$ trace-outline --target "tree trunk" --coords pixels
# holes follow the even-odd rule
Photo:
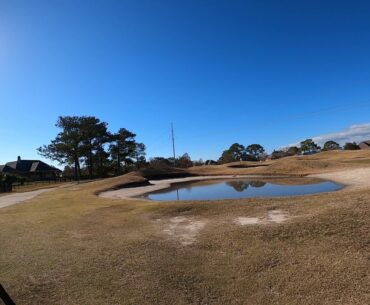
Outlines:
[[[80,180],[81,176],[81,170],[79,160],[77,161],[78,167],[78,182]]]
[[[117,174],[121,173],[120,172],[120,161],[121,163],[120,158],[119,154],[118,153],[117,160]]]
[[[102,178],[103,174],[103,161],[101,152],[99,152],[99,170],[98,170],[100,178]]]
[[[78,157],[79,156],[75,155],[74,160],[75,165],[74,166],[74,176],[76,181],[79,181],[80,179],[80,169]]]
[[[92,155],[92,151],[93,150],[89,149],[89,178],[92,179],[93,171],[93,164]]]

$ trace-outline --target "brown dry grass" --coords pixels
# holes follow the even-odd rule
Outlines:
[[[29,202],[0,210],[0,280],[14,298],[17,304],[90,304],[262,304],[370,304],[370,266],[370,190],[346,191],[299,197],[163,203],[135,200],[110,200],[97,197],[94,193],[125,183],[141,182],[145,180],[142,176],[134,173],[125,176],[73,186],[43,194]],[[270,166],[262,168],[237,169],[224,166],[190,169],[191,174],[233,173],[241,170],[245,173],[256,172],[266,175],[302,174],[363,166],[349,161],[370,159],[370,152],[364,152],[347,154],[328,153],[307,157],[296,157],[271,162]],[[176,236],[165,234],[161,228],[179,216],[206,223],[205,227],[199,231],[193,244],[184,246]],[[292,218],[282,224],[239,226],[234,223],[236,217],[259,217],[276,208],[285,212]]]

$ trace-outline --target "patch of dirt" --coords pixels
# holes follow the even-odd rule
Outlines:
[[[249,225],[265,225],[273,223],[277,223],[278,224],[282,223],[286,221],[290,218],[287,212],[280,210],[271,210],[273,211],[268,211],[265,216],[261,217],[238,217],[234,219],[234,223],[235,223],[242,226]]]
[[[251,225],[260,223],[262,221],[257,217],[237,217],[234,221],[236,224],[244,226],[245,225]]]
[[[189,217],[181,216],[177,216],[169,219],[169,221],[163,224],[163,228],[162,231],[171,237],[177,239],[181,244],[185,246],[193,244],[196,240],[196,237],[206,224],[206,221],[202,220],[194,220]],[[162,221],[163,220],[157,220]]]
[[[281,210],[271,210],[273,211],[269,211],[267,215],[267,221],[270,222],[278,223],[282,223],[289,219],[289,217],[287,213]]]

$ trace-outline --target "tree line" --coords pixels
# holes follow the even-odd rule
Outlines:
[[[108,124],[93,116],[60,116],[57,121],[56,125],[60,130],[56,137],[48,144],[38,148],[38,153],[46,158],[60,163],[65,165],[65,174],[72,174],[77,181],[83,176],[91,178],[96,177],[103,177],[122,174],[133,167],[137,168],[146,163],[145,152],[145,144],[136,141],[136,134],[124,128],[120,128],[115,132],[108,131]]]
[[[123,127],[114,132],[108,131],[108,123],[93,116],[60,116],[55,126],[60,129],[56,137],[48,144],[38,148],[39,154],[49,159],[65,165],[64,176],[73,176],[77,181],[82,177],[104,177],[122,174],[130,170],[139,168],[146,165],[161,167],[165,166],[188,167],[205,164],[202,160],[192,161],[187,153],[175,159],[173,158],[153,157],[147,163],[144,143],[136,142],[136,134]],[[309,154],[321,151],[345,149],[343,150],[356,150],[361,148],[355,142],[346,144],[342,147],[335,141],[326,141],[322,148],[311,139],[306,139],[297,146],[288,147],[284,150],[276,150],[270,155],[271,159],[300,154]],[[227,163],[239,161],[256,161],[265,160],[268,156],[263,146],[259,144],[251,144],[246,146],[234,142],[229,148],[223,151],[217,163]]]
[[[300,143],[300,147],[294,147],[292,148],[296,148],[298,152],[307,153],[313,153],[322,151],[341,150],[358,150],[360,149],[359,145],[355,142],[348,142],[342,147],[341,148],[340,144],[332,140],[326,141],[323,146],[324,147],[321,147],[311,139],[307,139],[301,142]]]
[[[252,144],[247,146],[237,143],[233,143],[228,149],[224,150],[217,162],[221,164],[240,161],[259,161],[264,160],[268,157],[274,159],[301,154],[310,154],[322,151],[339,150],[358,150],[360,149],[359,145],[355,142],[347,142],[342,148],[337,142],[330,140],[324,143],[323,147],[321,147],[311,139],[307,139],[301,142],[300,142],[299,146],[294,146],[288,147],[283,150],[274,150],[270,156],[267,155],[263,146],[259,144]]]

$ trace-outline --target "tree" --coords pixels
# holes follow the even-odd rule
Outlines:
[[[58,118],[56,126],[61,130],[53,140],[47,145],[38,148],[38,153],[45,157],[65,165],[69,166],[69,170],[73,170],[75,179],[79,181],[81,174],[85,173],[91,178],[93,175],[106,176],[114,171],[112,164],[114,162],[116,166],[116,172],[120,173],[122,164],[128,165],[134,163],[143,164],[146,162],[145,157],[145,145],[142,143],[136,143],[135,138],[136,135],[126,129],[122,128],[115,134],[111,134],[107,129],[108,124],[93,116],[62,116]]]
[[[154,157],[149,160],[149,164],[154,167],[168,167],[172,165],[173,164],[173,160],[172,163],[169,159],[162,157]]]
[[[205,163],[201,157],[199,160],[195,161],[193,161],[193,166],[201,166],[205,164]]]
[[[112,159],[116,164],[116,173],[120,175],[121,171],[122,163],[126,165],[134,163],[132,158],[135,158],[136,152],[136,147],[137,143],[135,141],[136,134],[135,134],[124,128],[121,128],[117,133],[112,135],[111,139],[111,143],[109,146],[109,151]]]
[[[219,162],[222,163],[228,163],[242,160],[243,158],[246,154],[245,147],[242,145],[238,143],[234,143],[228,149],[224,151],[219,159]]]
[[[359,150],[360,148],[357,144],[356,142],[350,143],[351,142],[347,142],[346,144],[345,142],[344,148],[343,146],[344,150]]]
[[[299,154],[299,150],[300,151],[298,147],[294,146],[290,147],[289,147],[286,152],[287,152],[288,155],[293,156]]]
[[[106,177],[111,170],[112,168],[112,163],[110,159],[109,160],[110,154],[105,150],[103,145],[99,145],[96,150],[95,154],[93,156],[93,163],[97,165],[95,166],[96,170],[95,173],[100,177]]]
[[[77,181],[80,177],[80,160],[83,141],[81,130],[80,117],[74,116],[60,116],[55,126],[63,130],[58,133],[55,139],[51,141],[51,143],[38,148],[39,154],[47,158],[58,162],[61,164],[74,164],[74,176]]]
[[[252,144],[248,146],[247,145],[246,152],[251,155],[258,160],[262,159],[261,158],[265,153],[264,147],[259,144]]]
[[[274,150],[271,155],[270,157],[272,161],[273,160],[278,159],[290,156],[289,153],[281,150]]]
[[[145,155],[146,157],[146,151],[145,153],[146,148],[144,144],[142,143],[136,143],[135,156],[137,167],[138,169],[141,166],[146,164],[146,160]]]
[[[88,116],[90,117],[80,117],[80,121],[81,135],[83,140],[82,153],[84,157],[86,157],[88,168],[89,176],[91,179],[93,175],[94,159],[94,153],[100,153],[100,158],[104,157],[103,149],[103,145],[109,140],[106,122],[101,122],[97,117]]]
[[[178,167],[183,168],[187,168],[193,166],[193,162],[192,162],[190,157],[189,154],[185,153],[179,158],[178,159],[176,163]]]
[[[302,151],[306,153],[310,153],[319,151],[320,149],[320,147],[311,139],[307,139],[301,142],[300,141],[301,149]]]
[[[323,148],[324,151],[337,150],[341,149],[340,145],[336,142],[331,140],[326,142],[325,141]]]

